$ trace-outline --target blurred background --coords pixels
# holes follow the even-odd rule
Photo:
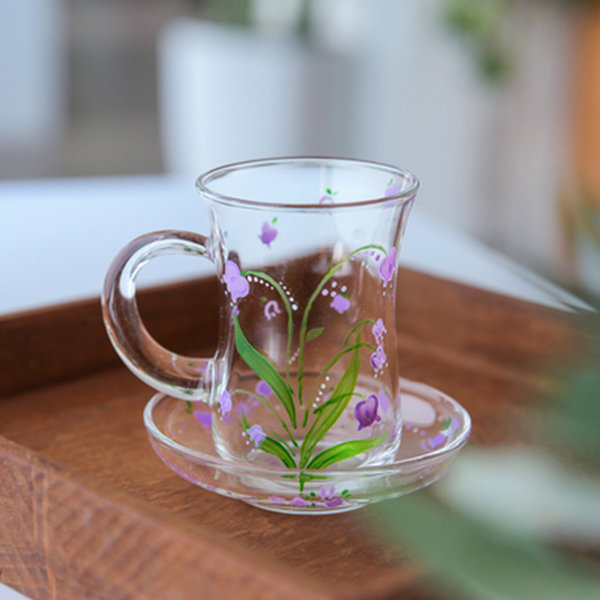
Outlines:
[[[413,170],[423,182],[416,207],[450,228],[472,236],[534,271],[591,299],[600,294],[600,0],[0,0],[0,233],[0,276],[9,308],[20,307],[7,293],[22,272],[29,297],[57,285],[53,269],[63,270],[63,283],[85,278],[94,251],[101,252],[89,289],[95,294],[109,260],[133,232],[118,220],[120,203],[135,188],[140,197],[131,199],[139,232],[182,224],[177,220],[163,225],[159,205],[184,215],[196,175],[221,163],[263,156],[316,153],[357,157],[392,163]],[[579,543],[584,539],[597,572],[600,488],[599,467],[600,327],[596,321],[585,328],[596,335],[584,370],[568,382],[556,423],[583,447],[586,465],[593,458],[593,475],[582,480],[572,467],[556,472],[536,455],[497,455],[474,449],[441,492],[478,516],[485,504],[472,490],[490,490],[488,511],[501,515],[492,529],[416,496],[382,510],[385,525],[432,563],[462,594],[445,596],[492,600],[598,598],[599,581],[562,568],[554,556],[540,555],[527,536],[536,526],[550,539],[565,522]],[[63,201],[63,186],[47,192],[45,182],[69,179],[70,199],[52,224],[45,215]],[[40,255],[68,255],[64,265],[40,266]],[[106,201],[101,181],[113,177],[112,204]],[[518,509],[515,538],[506,524]],[[134,181],[123,176],[148,176],[141,188]],[[46,198],[55,203],[45,213],[38,210]],[[76,232],[68,243],[60,234],[70,229]],[[434,536],[426,527],[440,517]],[[94,225],[101,212],[108,213],[101,226]],[[20,210],[26,192],[33,200]],[[114,178],[123,177],[116,195]],[[445,535],[449,522],[458,529]],[[457,544],[472,551],[455,552]]]
[[[3,34],[0,39],[0,177],[6,179],[170,173],[193,180],[201,171],[224,162],[259,156],[312,153],[361,157],[393,163],[413,170],[423,182],[419,204],[433,216],[476,237],[550,279],[593,292],[600,291],[600,12],[595,1],[569,0],[21,0],[0,0]]]

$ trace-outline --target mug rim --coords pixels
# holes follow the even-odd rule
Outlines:
[[[387,203],[391,203],[395,205],[404,204],[414,197],[420,185],[419,179],[409,170],[385,163],[363,159],[339,157],[306,155],[308,156],[289,156],[255,159],[233,162],[210,169],[197,178],[195,184],[198,192],[209,199],[218,203],[227,205],[262,209],[270,207],[279,210],[330,212],[334,210],[356,208]],[[210,184],[214,180],[222,177],[233,171],[237,171],[272,166],[285,165],[286,163],[300,165],[320,165],[366,167],[375,170],[383,171],[401,178],[408,183],[407,187],[398,193],[385,196],[378,196],[357,201],[321,204],[315,203],[293,203],[266,201],[227,195],[211,189]]]

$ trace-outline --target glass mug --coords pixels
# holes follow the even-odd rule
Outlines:
[[[209,237],[187,231],[163,231],[144,235],[130,243],[116,258],[107,273],[102,300],[105,326],[118,354],[135,375],[154,388],[187,402],[202,427],[211,428],[216,451],[225,459],[292,469],[350,468],[393,461],[402,431],[397,363],[395,310],[397,260],[404,229],[419,183],[410,172],[383,164],[348,159],[301,157],[249,161],[216,168],[201,176],[195,183],[208,208],[211,224]],[[154,256],[189,252],[213,261],[219,281],[221,317],[218,347],[213,358],[179,356],[159,345],[141,323],[135,299],[135,277],[141,267]]]

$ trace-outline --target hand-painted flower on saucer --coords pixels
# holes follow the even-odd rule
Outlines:
[[[212,412],[206,411],[196,410],[193,414],[194,418],[203,426],[206,431],[210,430],[212,423]]]

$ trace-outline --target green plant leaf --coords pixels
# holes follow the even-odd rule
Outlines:
[[[382,443],[386,437],[386,432],[376,438],[343,442],[334,446],[330,447],[316,455],[308,464],[306,468],[311,469],[323,469],[335,463],[357,455],[368,450],[376,447]]]
[[[313,340],[318,337],[323,333],[325,327],[322,327],[318,328],[312,329],[308,331],[306,337],[306,341],[307,343]]]
[[[258,448],[263,451],[275,456],[280,459],[287,468],[295,468],[296,465],[292,456],[286,447],[282,443],[271,437],[267,436],[259,445]]]
[[[332,396],[341,398],[338,402],[327,404],[318,414],[303,442],[301,450],[300,463],[300,468],[304,468],[308,462],[317,444],[338,419],[349,402],[354,392],[360,368],[360,347],[357,347],[353,352],[351,359],[347,368],[334,389]],[[360,334],[358,334],[357,346],[360,346]]]
[[[235,342],[236,348],[241,357],[257,376],[268,384],[280,400],[290,419],[292,427],[296,428],[296,422],[295,407],[291,392],[288,386],[272,364],[251,345],[245,336],[241,328],[237,315],[233,315],[234,325]]]
[[[524,534],[517,535],[501,523],[477,518],[467,513],[452,509],[424,492],[403,497],[401,501],[393,500],[382,502],[364,514],[375,519],[370,525],[378,524],[383,535],[400,544],[415,557],[433,569],[433,579],[448,596],[476,600],[564,600],[571,597],[580,600],[594,600],[600,597],[600,577],[590,569],[585,569]]]

